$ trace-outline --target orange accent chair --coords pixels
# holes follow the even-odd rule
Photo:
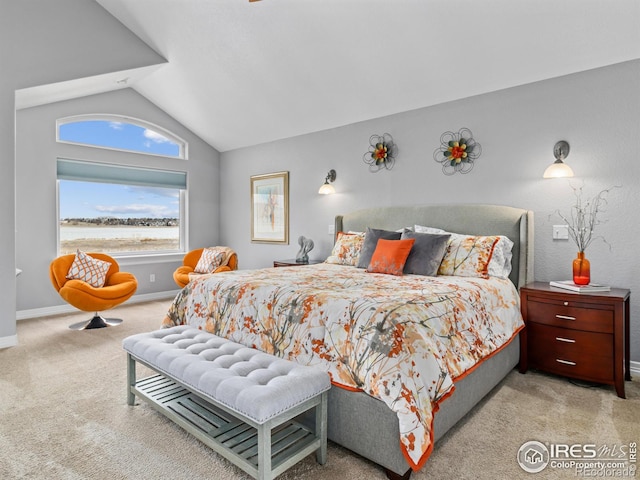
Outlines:
[[[179,287],[182,288],[188,284],[190,280],[189,275],[194,274],[194,270],[203,252],[204,248],[200,248],[191,251],[186,254],[183,259],[183,265],[176,269],[173,275],[174,280]],[[237,255],[234,251],[229,257],[226,265],[221,265],[211,273],[217,273],[226,271],[237,270],[238,266],[238,259]]]
[[[80,310],[95,313],[92,319],[74,324],[68,327],[75,330],[101,328],[122,323],[122,319],[106,319],[100,316],[97,312],[110,309],[124,302],[134,294],[137,288],[137,280],[133,274],[119,271],[119,266],[115,259],[104,253],[88,253],[91,257],[111,263],[106,275],[106,280],[103,287],[97,288],[82,280],[65,278],[75,258],[75,254],[62,255],[51,262],[49,271],[51,282],[62,298],[71,305]]]

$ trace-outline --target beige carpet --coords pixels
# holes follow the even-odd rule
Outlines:
[[[89,331],[70,331],[67,326],[89,316],[81,313],[18,322],[18,346],[0,351],[0,479],[187,479],[192,480],[243,479],[249,477],[144,404],[129,408],[126,403],[126,360],[120,342],[128,335],[157,329],[170,301],[162,301],[118,307],[107,314],[125,319],[121,326]],[[522,375],[514,371],[484,401],[438,444],[424,469],[412,475],[413,479],[517,479],[575,478],[575,471],[548,468],[539,474],[526,474],[515,461],[518,450],[525,441],[536,440],[546,443],[588,443],[612,446],[640,442],[640,383],[626,382],[627,400],[619,399],[611,387],[581,387],[566,380],[532,372]],[[330,442],[327,465],[319,466],[312,455],[278,478],[283,479],[386,479],[381,468]]]

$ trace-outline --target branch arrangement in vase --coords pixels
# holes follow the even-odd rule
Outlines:
[[[570,212],[567,216],[558,210],[555,212],[568,226],[568,232],[570,237],[575,243],[579,252],[584,252],[589,245],[596,239],[600,239],[611,248],[610,244],[606,240],[602,235],[594,235],[594,231],[597,225],[604,223],[599,217],[608,203],[606,197],[609,192],[615,188],[619,188],[621,186],[614,186],[601,190],[598,194],[593,197],[585,199],[583,193],[583,187],[576,187],[572,186],[576,200],[575,204],[571,208]]]

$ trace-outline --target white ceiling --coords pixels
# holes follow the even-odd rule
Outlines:
[[[265,0],[251,3],[247,0],[95,0],[167,60],[167,64],[131,78],[129,85],[220,151],[234,149],[321,130],[640,58],[640,1],[630,0]]]

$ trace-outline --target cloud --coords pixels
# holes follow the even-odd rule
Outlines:
[[[124,127],[122,122],[111,121],[110,123],[109,121],[109,127],[115,130],[122,130]]]
[[[170,140],[164,136],[154,131],[149,129],[145,129],[143,134],[145,138],[146,138],[156,143],[165,143],[170,142]]]
[[[129,204],[127,205],[113,205],[109,206],[105,205],[96,205],[95,209],[104,214],[129,216],[147,218],[177,218],[179,215],[178,209],[172,209],[165,205],[141,204]]]

